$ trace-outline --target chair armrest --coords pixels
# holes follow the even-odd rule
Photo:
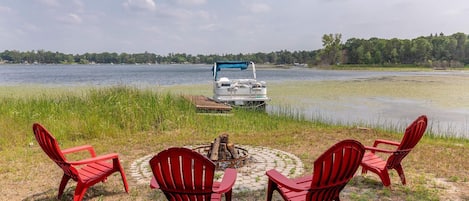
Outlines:
[[[376,152],[387,153],[393,153],[397,150],[389,150],[375,147],[365,146],[365,150],[368,150],[372,152],[372,153]]]
[[[118,159],[118,154],[116,153],[111,153],[109,154],[103,155],[86,159],[81,160],[77,161],[73,161],[69,162],[70,164],[75,165],[83,165],[96,162],[108,160],[113,159]]]
[[[63,154],[66,154],[73,153],[86,150],[90,153],[91,157],[96,157],[96,154],[93,147],[90,145],[81,145],[83,146],[79,146],[66,149],[61,150]]]
[[[378,139],[376,140],[375,141],[373,146],[376,147],[380,144],[384,144],[398,146],[400,145],[400,142],[391,141],[389,140]]]
[[[267,171],[266,174],[270,180],[277,184],[278,184],[287,188],[290,190],[297,191],[305,191],[309,189],[301,186],[297,184],[290,179],[286,177],[274,169]]]
[[[237,175],[237,173],[236,169],[231,168],[227,168],[226,170],[225,168],[224,174],[222,180],[220,184],[217,188],[211,189],[216,193],[225,193],[231,190],[235,183]]]
[[[160,188],[158,183],[157,182],[155,177],[152,177],[152,178],[150,182],[150,188],[155,189],[159,189]]]

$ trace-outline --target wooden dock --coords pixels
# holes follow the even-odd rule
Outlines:
[[[232,110],[232,107],[228,105],[221,103],[216,102],[212,100],[205,96],[200,95],[194,96],[196,95],[188,95],[190,96],[185,96],[185,98],[192,102],[196,108],[199,112],[208,112],[223,113],[228,112]]]

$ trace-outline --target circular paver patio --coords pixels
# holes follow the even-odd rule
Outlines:
[[[275,169],[284,175],[290,178],[296,177],[300,175],[304,172],[303,164],[298,157],[290,153],[275,149],[264,147],[258,147],[238,145],[236,146],[248,150],[250,157],[250,162],[243,167],[237,169],[238,174],[233,191],[237,192],[244,191],[261,190],[266,187],[268,178],[265,174],[266,170]],[[150,181],[153,175],[149,166],[149,161],[155,154],[150,154],[133,161],[130,169],[132,178],[139,184],[149,184]],[[224,171],[217,171],[215,174],[221,179]]]

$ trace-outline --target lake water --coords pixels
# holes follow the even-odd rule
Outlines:
[[[0,65],[0,85],[37,84],[55,86],[71,86],[94,85],[101,86],[124,85],[138,86],[155,85],[203,84],[212,82],[211,65]],[[341,80],[365,78],[388,76],[424,75],[429,73],[411,72],[375,72],[353,71],[338,71],[314,70],[302,68],[280,69],[261,69],[257,68],[257,79],[267,81],[268,83],[286,81],[317,80]],[[240,72],[234,72],[233,75],[237,75]],[[233,77],[228,74],[227,77]]]
[[[124,85],[140,87],[191,84],[209,84],[212,80],[211,65],[0,65],[0,86],[33,85],[56,86],[105,86]],[[315,102],[308,103],[308,97],[298,97],[306,108],[298,108],[308,117],[320,116],[325,119],[329,119],[333,122],[343,122],[351,124],[355,122],[363,122],[369,124],[390,124],[407,125],[420,114],[428,114],[432,131],[436,133],[444,133],[469,138],[469,110],[464,108],[451,110],[443,110],[436,108],[423,106],[418,102],[388,98],[368,98],[368,101],[373,103],[374,107],[369,107],[365,105],[354,104],[362,100],[349,100],[343,101],[341,107],[337,107],[336,103],[323,102],[319,103]],[[265,81],[269,84],[274,83],[281,83],[287,81],[314,81],[368,79],[376,77],[391,76],[417,76],[451,74],[451,72],[382,72],[360,71],[339,71],[319,70],[300,68],[276,69],[257,68],[257,79]],[[268,109],[271,113],[276,110],[276,105],[269,105]],[[234,74],[226,77],[233,78]]]

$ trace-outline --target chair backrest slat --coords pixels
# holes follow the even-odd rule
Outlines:
[[[38,143],[46,154],[54,161],[57,162],[63,162],[66,160],[65,159],[58,146],[57,140],[43,127],[37,124],[36,123],[33,127],[36,139]]]
[[[45,127],[38,123],[34,123],[33,126],[33,130],[37,141],[40,146],[49,158],[55,162],[59,167],[63,169],[64,173],[71,177],[73,180],[77,181],[79,177],[76,169],[70,165],[64,156],[59,146],[57,141]]]
[[[160,186],[160,188],[165,194],[168,200],[210,200],[212,190],[215,168],[215,164],[207,158],[197,152],[191,150],[186,148],[182,148],[174,147],[175,148],[170,148],[159,153],[150,160],[150,165],[156,180]]]
[[[318,157],[314,163],[313,176],[311,184],[311,189],[307,196],[307,200],[329,200],[336,197],[354,175],[359,166],[365,151],[364,147],[360,142],[353,140],[345,140],[336,144],[330,148],[319,157]]]
[[[175,156],[169,156],[169,160],[170,158],[168,165],[170,166],[171,174],[171,180],[173,181],[175,188],[180,189],[185,189],[185,183],[183,180],[183,172],[181,171],[181,167],[183,164],[183,157],[178,155],[173,155]]]
[[[419,117],[412,123],[406,128],[405,132],[400,144],[397,148],[395,154],[392,155],[388,158],[386,166],[390,169],[394,167],[395,165],[399,165],[401,162],[405,157],[416,145],[420,140],[424,134],[426,130],[427,126],[427,116],[423,115]]]

